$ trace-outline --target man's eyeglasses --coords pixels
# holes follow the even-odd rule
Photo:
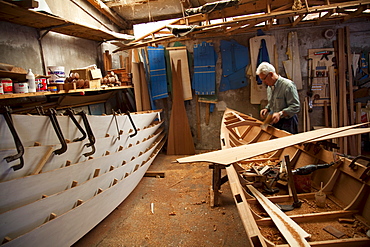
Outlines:
[[[261,78],[260,76],[261,81],[265,81],[270,74],[269,72],[264,78]]]

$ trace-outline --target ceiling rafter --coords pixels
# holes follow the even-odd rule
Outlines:
[[[294,27],[300,23],[298,22],[300,22],[308,15],[304,14],[300,14],[296,20],[292,23],[292,27]]]
[[[86,0],[104,15],[108,18],[119,27],[123,29],[130,29],[132,25],[131,23],[130,23],[114,12],[106,5],[100,0]]]
[[[210,23],[205,25],[197,27],[196,31],[192,32],[188,36],[192,38],[200,38],[205,36],[212,31],[214,36],[217,29],[222,30],[221,33],[233,34],[252,31],[259,28],[264,28],[268,30],[275,27],[288,26],[293,27],[305,23],[319,23],[332,20],[342,20],[346,16],[350,15],[354,17],[363,15],[363,10],[367,9],[370,2],[370,0],[362,0],[360,1],[351,1],[321,5],[314,5],[310,2],[311,6],[304,7],[298,10],[287,9],[287,4],[278,7],[272,10],[268,6],[270,5],[265,5],[264,10],[260,14],[242,16],[220,23],[211,23],[216,16],[214,13],[202,14],[198,14],[179,19],[171,24],[176,25],[195,25],[202,22]],[[167,27],[163,27],[140,38],[130,42],[119,48],[114,52],[144,46],[155,43],[168,42],[178,40],[186,40],[188,37],[175,37],[174,35],[170,36],[157,38],[149,41],[144,41],[145,38],[166,28]],[[298,18],[292,23],[282,25],[273,23],[275,19],[291,18],[296,17]],[[308,14],[322,13],[323,12],[327,14],[313,21],[303,20]],[[349,8],[355,8],[358,10],[352,12],[346,11],[344,15],[332,15],[338,11],[341,12]],[[228,9],[224,9],[222,16],[229,15]],[[265,26],[255,26],[265,21]]]
[[[335,10],[331,10],[333,9],[329,10],[328,11],[328,12],[322,16],[317,19],[316,24],[318,25],[329,18],[330,18],[330,17],[334,12],[335,14]]]

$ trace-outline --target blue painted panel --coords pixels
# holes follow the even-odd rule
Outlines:
[[[222,76],[220,86],[220,91],[224,91],[233,89],[237,89],[248,85],[246,76],[245,75],[245,69],[249,62],[249,52],[248,48],[240,44],[233,40],[229,41],[221,40],[221,45],[220,45],[222,60]]]
[[[192,84],[194,90],[196,95],[214,95],[216,91],[216,74],[215,70],[217,59],[217,55],[213,47],[213,43],[203,42],[200,44],[194,44],[194,74]]]
[[[168,97],[167,83],[166,70],[165,56],[164,52],[164,48],[163,46],[159,46],[157,47],[148,47],[148,55],[150,70],[150,87],[151,97],[154,101],[155,100]]]

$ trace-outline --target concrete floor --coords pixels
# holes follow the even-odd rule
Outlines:
[[[137,187],[125,201],[105,219],[74,245],[74,247],[93,246],[211,246],[246,246],[246,235],[230,190],[228,182],[222,186],[222,206],[214,208],[209,207],[209,189],[211,184],[212,172],[208,167],[208,163],[189,163],[185,164],[173,163],[176,159],[184,156],[172,156],[160,154],[149,169],[149,171],[156,171],[165,172],[165,178],[144,177]],[[154,207],[152,214],[151,203]]]

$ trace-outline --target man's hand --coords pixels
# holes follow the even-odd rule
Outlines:
[[[273,113],[272,118],[271,124],[274,124],[278,122],[283,115],[283,112],[275,112],[277,113]]]
[[[262,109],[260,112],[260,116],[263,120],[264,119],[266,118],[268,114],[268,110],[265,108],[266,109]]]

